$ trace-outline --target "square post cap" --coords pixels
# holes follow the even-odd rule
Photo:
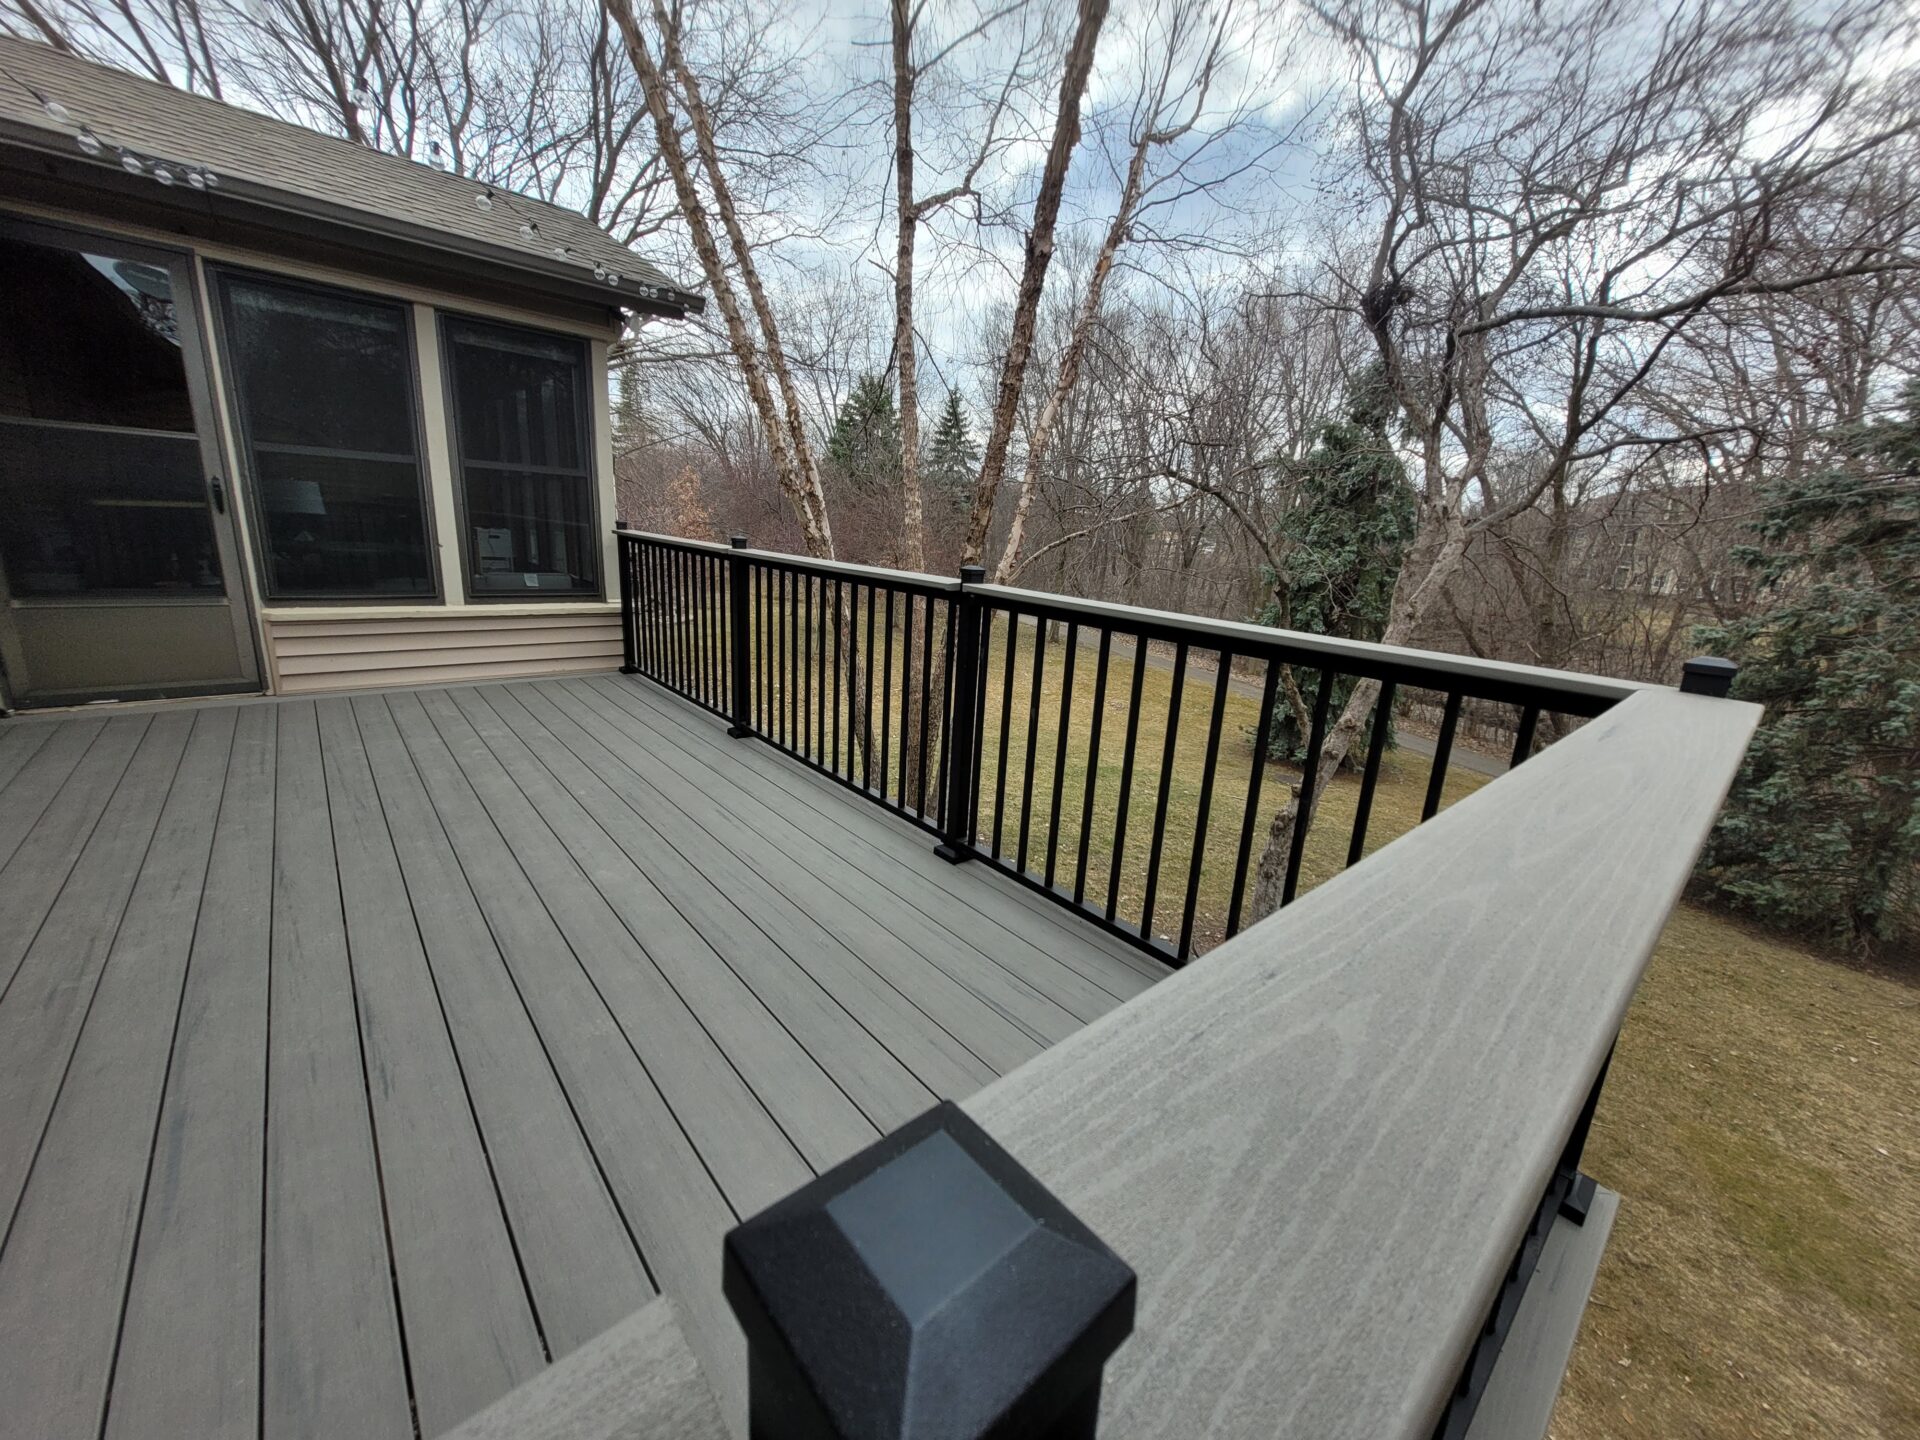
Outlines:
[[[915,1440],[1038,1437],[1097,1396],[1103,1364],[1132,1331],[1137,1278],[1129,1267],[955,1104],[945,1101],[742,1224],[725,1236],[724,1292],[748,1339],[755,1437],[911,1437]]]
[[[1687,660],[1683,665],[1682,692],[1727,697],[1739,667],[1735,662],[1721,657],[1703,656]]]

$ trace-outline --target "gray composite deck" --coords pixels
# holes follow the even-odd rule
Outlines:
[[[980,866],[945,866],[924,835],[643,681],[607,676],[287,701],[250,701],[0,721],[0,1431],[18,1436],[435,1436],[665,1290],[704,1361],[739,1364],[738,1341],[718,1291],[724,1229],[934,1102],[967,1095],[1151,984],[1161,967]]]

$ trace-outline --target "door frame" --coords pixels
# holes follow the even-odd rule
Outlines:
[[[212,357],[205,326],[207,312],[194,252],[125,238],[109,230],[44,220],[0,208],[0,236],[37,244],[145,262],[165,268],[175,289],[175,317],[190,405],[201,458],[202,490],[225,586],[222,600],[115,596],[54,598],[12,596],[0,559],[0,710],[29,707],[13,677],[27,671],[9,612],[14,608],[160,608],[226,605],[230,613],[241,677],[212,684],[193,682],[130,687],[114,699],[147,700],[265,692],[264,667],[258,641],[255,598],[241,548],[238,513],[239,499],[227,470],[225,445],[211,367]],[[58,702],[30,708],[60,708]]]

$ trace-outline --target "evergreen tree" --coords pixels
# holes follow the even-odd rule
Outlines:
[[[1888,940],[1912,945],[1920,919],[1920,620],[1920,382],[1908,382],[1904,415],[1858,428],[1844,437],[1840,460],[1812,476],[1771,486],[1753,530],[1759,542],[1734,552],[1775,602],[1746,621],[1696,632],[1700,643],[1741,663],[1733,694],[1768,708],[1704,855],[1699,874],[1710,890],[1761,919],[1870,946]]]
[[[956,391],[949,389],[944,407],[934,429],[926,461],[922,473],[931,493],[946,496],[956,507],[964,507],[969,500],[978,459],[978,451],[971,437],[964,407]]]
[[[1313,449],[1297,467],[1298,501],[1280,524],[1281,573],[1266,572],[1274,597],[1256,618],[1259,623],[1344,638],[1377,640],[1385,629],[1394,584],[1415,528],[1415,495],[1390,439],[1391,401],[1377,372],[1370,372],[1350,386],[1346,416],[1323,427]],[[1276,759],[1303,761],[1308,738],[1289,706],[1276,712],[1270,752]],[[1353,677],[1336,675],[1329,713],[1338,715],[1356,682]],[[1318,685],[1318,675],[1302,678],[1302,684]]]
[[[861,490],[882,491],[897,487],[900,473],[901,430],[893,393],[881,375],[868,373],[859,379],[840,410],[828,442],[828,457],[844,478]]]

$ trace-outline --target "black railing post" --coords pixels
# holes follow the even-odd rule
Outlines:
[[[960,587],[950,603],[955,607],[954,652],[950,664],[952,712],[948,719],[947,765],[943,839],[934,852],[952,864],[972,858],[973,848],[969,840],[975,797],[974,733],[976,726],[977,689],[984,608],[970,587],[984,583],[984,567],[969,564],[960,568]]]
[[[731,723],[728,730],[729,737],[739,738],[753,734],[750,701],[750,564],[744,555],[737,553],[728,557],[730,611],[729,630]],[[746,536],[732,535],[729,543],[735,552],[744,551],[749,543]]]
[[[943,1102],[726,1234],[722,1289],[747,1338],[751,1440],[836,1440],[840,1437],[994,1437],[998,1440],[1091,1440],[1095,1433],[1103,1367],[1133,1328],[1137,1281],[1132,1269],[955,1104]]]
[[[1721,657],[1701,656],[1686,661],[1683,666],[1683,676],[1680,688],[1683,693],[1691,693],[1723,698],[1729,696],[1733,681],[1740,667],[1734,662]]]
[[[632,570],[631,543],[621,533],[629,528],[626,519],[617,519],[616,524],[616,553],[623,649],[622,674],[639,674],[636,602]]]

